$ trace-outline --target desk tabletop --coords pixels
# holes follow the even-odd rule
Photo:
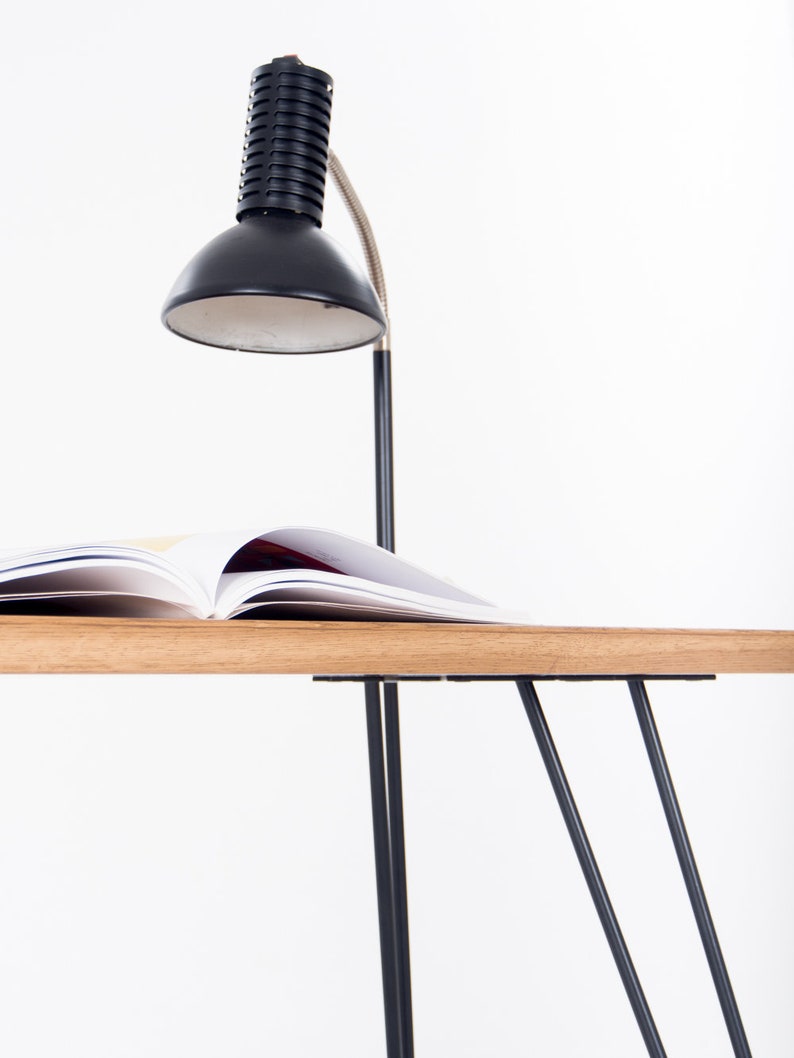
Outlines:
[[[0,673],[239,673],[385,676],[470,675],[695,675],[741,673],[794,673],[794,631],[609,628],[423,623],[307,621],[221,621],[24,616],[0,616]]]

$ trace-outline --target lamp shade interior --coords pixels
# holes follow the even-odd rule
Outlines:
[[[165,315],[165,322],[169,329],[184,337],[204,344],[224,348],[257,352],[304,353],[328,352],[360,346],[376,341],[383,332],[382,323],[353,309],[329,302],[297,297],[239,294],[203,298],[177,306]]]

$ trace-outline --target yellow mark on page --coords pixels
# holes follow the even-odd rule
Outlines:
[[[190,534],[123,540],[116,541],[119,545],[133,547],[143,549],[154,552],[161,552],[166,551],[177,544],[189,538]]]

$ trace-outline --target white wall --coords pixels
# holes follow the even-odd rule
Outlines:
[[[0,37],[2,348],[3,545],[303,521],[372,536],[369,354],[290,359],[219,354],[175,339],[159,325],[159,309],[175,275],[198,246],[232,223],[248,80],[252,68],[288,51],[331,73],[336,83],[332,141],[372,215],[387,273],[394,334],[399,549],[406,556],[542,623],[794,628],[793,432],[794,112],[791,8],[780,0],[434,4],[216,4],[163,0],[127,4],[19,5]],[[359,689],[284,678],[3,678],[0,714],[0,1052],[13,1058],[384,1054],[362,703]],[[643,1049],[514,690],[507,686],[408,686],[402,693],[417,1055],[634,1057]],[[791,1055],[793,967],[792,678],[739,678],[650,689],[751,1044],[765,1058]],[[719,1058],[731,1053],[624,687],[551,685],[543,690],[549,718],[669,1054]],[[355,250],[354,234],[330,191],[325,228]]]

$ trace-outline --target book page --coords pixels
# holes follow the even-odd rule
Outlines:
[[[164,552],[164,556],[173,564],[186,571],[198,582],[203,585],[210,599],[214,599],[221,576],[225,568],[234,555],[250,541],[257,538],[261,531],[247,529],[197,534],[181,538]]]
[[[414,620],[429,619],[497,623],[531,623],[530,615],[506,611],[482,602],[460,601],[342,574],[308,569],[292,569],[263,573],[252,572],[222,575],[214,616],[221,618],[237,617],[258,606],[294,608],[293,616],[297,616],[297,610],[317,616],[331,616],[330,609],[335,608],[346,617],[356,616],[360,619],[373,619],[374,614]],[[271,616],[266,611],[261,616]]]
[[[442,597],[456,602],[489,605],[486,600],[471,594],[377,546],[330,530],[307,527],[282,527],[262,532],[260,539],[288,549],[300,556],[305,556],[314,561],[305,565],[327,572],[335,572],[423,594]],[[272,565],[262,568],[273,569]]]
[[[125,606],[131,617],[141,614],[161,615],[168,612],[175,616],[207,617],[212,609],[209,595],[189,573],[173,565],[162,555],[126,545],[104,543],[39,549],[33,552],[18,549],[0,554],[0,606],[8,612],[18,612],[25,596],[42,608],[45,597],[54,599],[53,609],[63,609],[63,601],[68,594],[83,602],[81,612],[94,613],[109,606],[98,601],[102,597],[117,597],[116,610],[120,612]]]

